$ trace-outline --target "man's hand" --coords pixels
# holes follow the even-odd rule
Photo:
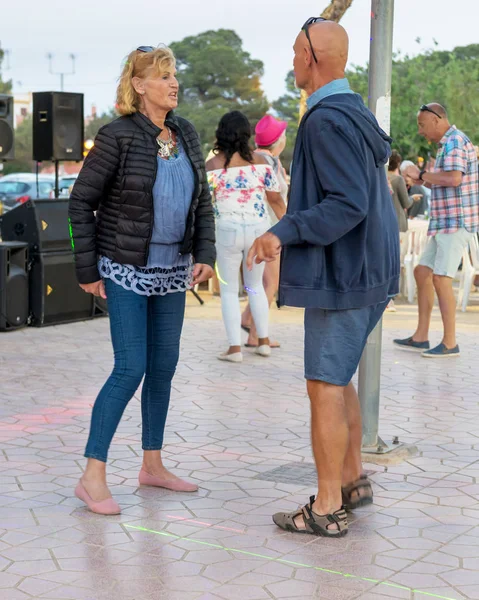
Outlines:
[[[423,183],[420,179],[420,169],[414,165],[407,167],[404,172],[404,175],[408,176],[412,179],[415,184],[420,185]]]
[[[256,264],[264,262],[272,262],[281,253],[281,242],[278,237],[271,233],[267,232],[255,240],[247,256],[247,268],[251,271],[253,267],[253,259]]]
[[[420,202],[422,200],[423,196],[422,194],[413,194],[412,197],[415,203],[416,202]]]
[[[213,268],[206,264],[196,263],[193,270],[193,276],[192,285],[193,287],[203,282],[209,280],[213,276],[214,272]]]
[[[88,293],[105,299],[107,298],[104,283],[102,279],[98,281],[93,283],[87,284],[79,284],[82,290]]]

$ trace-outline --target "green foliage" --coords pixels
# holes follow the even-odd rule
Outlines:
[[[12,82],[11,80],[5,81],[3,81],[2,74],[2,65],[4,58],[4,52],[0,47],[0,94],[10,94],[12,89]]]
[[[436,147],[417,134],[416,115],[420,105],[431,102],[438,102],[446,107],[451,123],[455,124],[473,140],[479,140],[479,44],[475,44],[463,47],[458,47],[451,51],[428,50],[414,57],[398,54],[393,59],[392,85],[391,135],[394,140],[394,147],[406,158],[414,160],[419,156],[425,157],[430,153],[434,156],[436,152]],[[355,67],[347,73],[352,88],[363,96],[366,102],[368,94],[368,69],[361,67]]]
[[[283,164],[288,171],[292,160],[293,152],[299,121],[299,114],[300,92],[295,85],[294,71],[290,71],[287,75],[285,82],[287,92],[282,96],[272,103],[272,107],[276,112],[279,118],[288,123],[287,136],[287,144],[281,158]]]
[[[97,116],[89,121],[85,128],[85,140],[94,140],[100,128],[117,118],[117,115],[114,109],[110,109],[109,111],[103,113],[99,116]]]
[[[234,31],[221,29],[216,31],[208,31],[171,44],[172,49],[177,59],[178,78],[180,83],[180,93],[178,114],[194,122],[202,141],[205,154],[210,150],[214,143],[215,131],[221,116],[232,110],[241,110],[250,120],[253,126],[267,111],[269,106],[261,86],[260,79],[263,74],[263,62],[251,58],[250,54],[243,50],[242,41]]]

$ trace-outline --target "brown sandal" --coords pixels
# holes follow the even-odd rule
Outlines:
[[[310,496],[310,503],[304,506],[303,508],[291,513],[276,513],[273,517],[273,522],[279,527],[284,530],[296,533],[306,533],[326,537],[344,537],[348,532],[347,514],[343,507],[331,514],[320,515],[311,510],[316,496]],[[298,528],[295,522],[295,518],[301,515],[304,517],[305,529]],[[335,526],[330,528],[331,524]]]
[[[367,475],[363,474],[359,479],[342,488],[342,501],[346,511],[351,511],[355,509],[369,505],[373,503],[373,492],[372,487]]]

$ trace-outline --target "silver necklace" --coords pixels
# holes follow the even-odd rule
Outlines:
[[[173,139],[172,132],[170,128],[166,126],[168,133],[168,139],[166,140],[161,139],[159,136],[157,137],[158,151],[158,155],[162,158],[167,159],[176,154],[177,147]]]

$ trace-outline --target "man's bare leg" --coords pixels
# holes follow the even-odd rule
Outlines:
[[[318,475],[319,489],[317,498],[313,505],[313,511],[317,514],[331,514],[340,509],[342,505],[341,487],[343,467],[349,443],[348,413],[346,408],[345,393],[345,388],[318,381],[308,380],[307,387],[311,405],[311,429],[313,452]],[[298,516],[295,521],[297,528],[304,528],[303,516]]]
[[[419,315],[418,324],[416,331],[411,338],[417,342],[426,342],[429,338],[429,331],[431,316],[434,304],[434,296],[433,271],[429,268],[419,264],[415,269],[414,273],[417,285],[418,293],[418,311]]]
[[[359,479],[363,472],[361,456],[362,438],[362,422],[359,398],[356,390],[352,382],[344,389],[344,395],[346,407],[349,430],[349,443],[344,462],[343,470],[342,483],[343,487]]]
[[[433,284],[438,297],[439,305],[444,328],[444,334],[442,342],[448,349],[455,348],[457,344],[456,335],[456,301],[453,288],[453,281],[450,277],[433,275]]]

